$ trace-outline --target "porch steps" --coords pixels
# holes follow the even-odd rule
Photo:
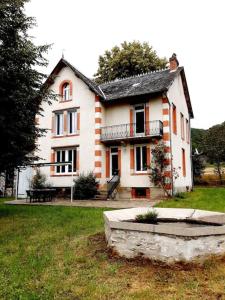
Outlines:
[[[107,200],[107,194],[108,194],[107,190],[99,190],[97,194],[95,195],[94,200]]]

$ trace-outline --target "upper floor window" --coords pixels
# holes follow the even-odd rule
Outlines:
[[[189,143],[190,137],[190,133],[189,122],[187,118],[186,120],[186,137],[187,143]]]
[[[185,135],[184,132],[184,116],[181,112],[180,116],[181,130],[181,137],[184,141],[185,136],[184,138]]]
[[[177,134],[177,114],[176,107],[173,103],[172,105],[172,117],[173,131],[174,134]]]
[[[68,82],[63,84],[62,91],[63,101],[66,101],[70,99],[70,85]]]
[[[140,172],[147,171],[147,147],[145,146],[136,146],[135,149],[135,170],[136,172]]]
[[[63,135],[63,129],[64,125],[63,118],[63,114],[62,112],[60,113],[56,113],[55,116],[55,121],[56,135]]]
[[[68,134],[73,134],[77,132],[77,111],[68,111],[67,115],[68,127],[67,126],[68,130]]]

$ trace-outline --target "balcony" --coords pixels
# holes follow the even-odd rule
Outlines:
[[[116,125],[103,127],[101,129],[101,141],[104,142],[110,142],[130,140],[137,140],[139,141],[152,138],[154,137],[158,137],[158,138],[162,137],[163,131],[163,125],[161,121],[157,120],[155,121],[143,122],[142,124],[132,123]]]

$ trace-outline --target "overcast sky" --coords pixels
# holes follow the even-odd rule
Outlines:
[[[87,76],[92,77],[97,69],[99,55],[124,41],[138,40],[142,42],[147,41],[157,52],[159,56],[164,56],[168,58],[175,52],[181,65],[185,67],[185,70],[195,118],[192,122],[192,127],[207,128],[215,124],[225,121],[225,95],[223,90],[225,79],[225,43],[224,39],[225,21],[225,0],[156,0],[67,0],[59,1],[53,0],[32,0],[26,6],[26,14],[35,17],[38,25],[32,32],[36,44],[49,43],[53,45],[47,56],[50,66],[45,70],[48,74],[62,56],[62,49],[67,60]]]

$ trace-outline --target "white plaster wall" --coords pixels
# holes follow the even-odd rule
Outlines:
[[[172,107],[170,111],[171,127],[171,139],[172,159],[173,167],[177,168],[181,167],[178,171],[179,175],[179,178],[175,180],[174,185],[175,192],[181,191],[185,191],[187,186],[192,186],[192,181],[191,158],[190,159],[191,152],[191,143],[187,143],[186,120],[187,118],[189,121],[189,127],[190,125],[190,121],[189,114],[184,93],[183,88],[182,80],[180,74],[174,81],[172,85],[169,90],[167,95],[171,105],[173,102],[176,107],[177,113],[177,135],[174,134],[172,128]],[[184,177],[182,173],[182,148],[185,149],[186,161],[186,177]],[[185,138],[186,139],[182,140],[181,135],[181,130],[180,113],[184,114],[184,126]]]
[[[130,165],[130,145],[129,143],[124,146],[119,146],[121,150],[121,174],[120,183],[121,187],[148,187],[153,185],[150,185],[149,176],[141,174],[139,175],[131,174]],[[134,106],[127,103],[118,103],[113,105],[105,107],[104,112],[103,122],[103,126],[109,126],[130,123],[130,110]],[[162,102],[161,98],[156,98],[150,100],[145,104],[149,106],[149,121],[162,120]],[[103,163],[102,168],[102,173],[103,177],[101,182],[103,183],[106,181],[105,174],[106,170],[105,169],[105,153],[106,149],[109,149],[114,146],[119,147],[115,142],[115,145],[111,145],[110,147],[105,146],[104,148],[102,160]],[[148,141],[139,143],[142,145],[150,145],[150,150],[153,144]],[[138,146],[138,143],[134,144]]]
[[[85,83],[76,76],[70,68],[66,67],[61,70],[51,88],[58,95],[60,83],[65,80],[71,80],[73,88],[72,97],[72,101],[65,102],[53,101],[51,106],[46,103],[43,103],[43,117],[39,117],[39,123],[41,128],[47,128],[48,130],[46,135],[38,140],[39,150],[37,154],[46,162],[51,162],[51,147],[79,146],[79,172],[88,172],[94,170],[94,154],[95,132],[94,123],[95,125],[95,96]],[[67,109],[75,107],[80,108],[80,135],[68,137],[52,138],[52,134],[51,130],[52,124],[52,112],[55,110]],[[53,185],[62,187],[71,185],[71,176],[58,176],[50,177],[50,168],[47,167],[42,168],[42,172],[46,174]]]

